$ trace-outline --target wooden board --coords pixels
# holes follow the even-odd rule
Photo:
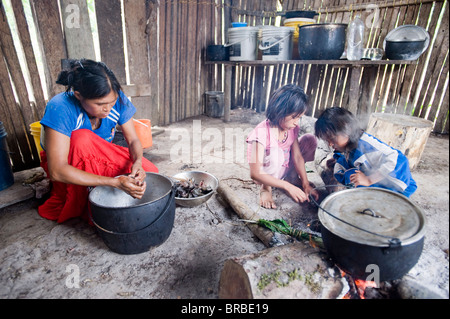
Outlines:
[[[94,60],[96,60],[93,38],[86,0],[60,0],[62,18],[66,45],[68,58],[73,59],[79,59],[84,58]]]
[[[150,83],[150,75],[148,63],[148,37],[146,33],[148,20],[147,19],[146,0],[124,0],[124,10],[126,26],[127,47],[129,67],[130,84],[135,84],[144,85]],[[130,99],[137,110],[134,118],[152,119],[152,109],[156,106],[152,105],[151,97],[143,96]]]
[[[59,73],[61,72],[61,59],[67,59],[67,53],[61,26],[60,15],[57,1],[31,1],[30,4],[35,17],[35,22],[37,25],[39,41],[43,54],[43,58],[48,94],[50,98],[59,93],[65,91],[64,87],[55,83]]]
[[[409,161],[410,169],[413,170],[418,165],[430,133],[431,132],[433,123],[430,121],[416,117],[397,114],[381,113],[372,113],[367,126],[366,132],[376,137],[390,146],[399,150],[407,157]]]
[[[124,55],[124,41],[122,29],[121,5],[120,0],[95,0],[95,6],[98,32],[101,54],[101,59],[107,66],[111,68],[120,84],[126,84],[125,60]]]
[[[34,107],[32,112],[35,118],[33,119],[36,121],[41,119],[44,113],[46,101],[45,101],[43,88],[41,83],[38,69],[32,45],[31,38],[23,7],[21,0],[12,0],[11,2],[13,9],[20,40],[22,45],[30,77],[33,95],[35,100]]]

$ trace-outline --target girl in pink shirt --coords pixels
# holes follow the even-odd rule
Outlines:
[[[247,137],[248,148],[247,152],[251,177],[256,183],[261,184],[260,205],[266,208],[276,208],[272,195],[272,186],[282,189],[298,203],[309,201],[310,194],[318,201],[319,193],[312,188],[308,180],[305,167],[305,162],[314,160],[314,156],[317,145],[317,141],[314,135],[306,134],[298,138],[299,129],[298,124],[301,117],[305,114],[307,107],[307,97],[302,88],[289,83],[275,91],[271,97],[266,111],[267,119],[260,123]],[[302,185],[301,188],[295,185]]]

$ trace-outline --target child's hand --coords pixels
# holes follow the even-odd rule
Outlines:
[[[327,168],[332,169],[333,169],[336,163],[336,159],[334,158],[330,158],[332,159],[328,159],[326,163]]]
[[[368,177],[363,173],[360,171],[358,169],[355,173],[350,176],[350,182],[354,184],[356,186],[369,186],[372,184]]]
[[[319,199],[319,194],[317,190],[309,185],[305,189],[306,194],[307,194],[311,195],[317,202]]]
[[[306,201],[309,201],[309,199],[306,193],[301,190],[300,188],[293,185],[287,182],[288,185],[285,188],[285,189],[288,194],[294,201],[298,203],[302,203]]]

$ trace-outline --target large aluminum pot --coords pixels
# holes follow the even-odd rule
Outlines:
[[[89,199],[93,221],[101,227],[109,231],[125,233],[137,231],[148,226],[160,216],[171,197],[172,183],[170,179],[160,174],[148,172],[145,180],[147,185],[145,193],[141,199],[136,199],[121,190],[112,187],[104,186],[95,187],[89,194]]]
[[[146,252],[151,248],[163,244],[169,237],[172,231],[174,223],[176,206],[174,199],[175,192],[171,191],[166,205],[154,221],[144,228],[138,231],[122,233],[123,232],[116,232],[105,229],[94,223],[99,234],[108,248],[112,251],[119,254],[138,254]]]
[[[319,219],[322,225],[322,235],[323,241],[329,255],[340,268],[355,278],[366,280],[371,275],[382,281],[399,279],[407,273],[418,261],[423,248],[426,222],[424,212],[406,197],[398,193],[386,189],[371,187],[364,187],[345,190],[330,194],[319,206]]]
[[[318,24],[312,24],[299,26],[299,34],[298,45],[299,55],[301,60],[336,60],[341,57],[345,49],[347,24],[333,23],[322,23]]]

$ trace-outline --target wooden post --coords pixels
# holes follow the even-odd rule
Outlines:
[[[399,114],[383,113],[373,113],[370,117],[366,132],[376,137],[390,146],[399,150],[408,158],[411,171],[418,165],[433,125],[432,122],[421,118]]]
[[[358,107],[359,93],[359,89],[360,87],[359,82],[361,74],[361,67],[356,66],[358,67],[352,67],[351,70],[351,77],[350,82],[349,97],[348,108],[347,109],[355,115],[357,115]]]
[[[230,122],[231,99],[231,88],[232,82],[231,84],[232,78],[232,66],[228,65],[225,65],[225,73],[224,94],[224,122]]]
[[[84,58],[94,60],[96,60],[94,45],[87,5],[86,0],[60,0],[61,12],[68,58],[73,59],[79,59]]]

